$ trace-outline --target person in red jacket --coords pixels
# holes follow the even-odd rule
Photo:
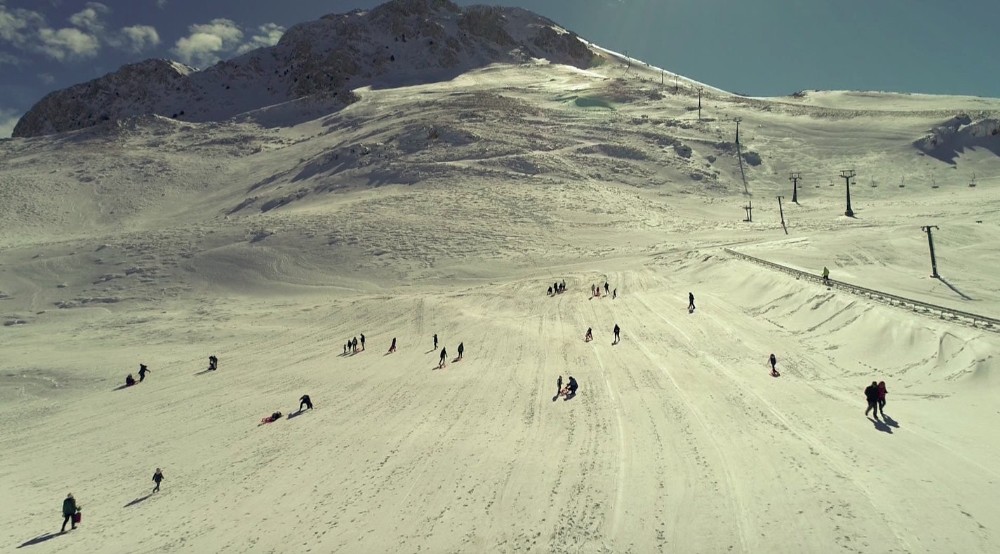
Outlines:
[[[878,392],[878,400],[879,410],[884,418],[884,407],[886,403],[886,397],[887,391],[886,386],[884,381],[880,381],[877,386]]]

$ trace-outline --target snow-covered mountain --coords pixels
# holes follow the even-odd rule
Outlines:
[[[106,121],[151,114],[192,122],[218,121],[256,109],[304,97],[332,98],[343,106],[357,99],[350,91],[360,86],[426,82],[448,78],[493,63],[521,63],[540,57],[553,62],[588,68],[598,55],[573,33],[542,17],[523,9],[480,6],[462,8],[447,0],[394,0],[370,10],[330,15],[291,27],[275,46],[261,48],[200,71],[171,60],[153,59],[126,66],[113,73],[45,96],[22,117],[13,131],[13,137],[30,137],[89,127]]]

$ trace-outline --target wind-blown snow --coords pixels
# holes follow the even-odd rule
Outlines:
[[[988,136],[945,163],[914,146],[930,130],[962,113],[996,119],[1000,100],[929,97],[900,108],[894,95],[824,95],[822,103],[800,98],[749,99],[706,88],[699,122],[696,91],[687,82],[661,87],[659,69],[608,61],[585,69],[541,61],[487,64],[434,83],[358,86],[349,105],[318,97],[275,103],[233,120],[194,122],[143,114],[59,134],[0,142],[0,447],[0,545],[29,552],[834,552],[992,552],[1000,548],[997,377],[1000,334],[941,316],[891,305],[737,259],[725,247],[841,281],[964,311],[1000,317],[997,139]],[[887,381],[889,419],[867,419],[862,389],[873,380]],[[84,508],[81,528],[59,536],[61,500],[71,491]],[[316,410],[258,427],[272,411],[294,412],[303,393],[311,395]],[[552,401],[558,375],[576,377],[581,387],[576,399]],[[940,279],[931,279],[924,225],[932,225]],[[845,218],[843,168],[858,171],[851,189],[854,218]],[[750,195],[744,194],[736,152],[758,154],[761,164],[744,168]],[[141,362],[154,371],[137,387],[118,389]],[[366,335],[367,352],[342,356],[344,341]],[[590,298],[590,286],[608,281],[618,298]],[[448,367],[438,371],[434,333],[448,350]],[[167,476],[160,493],[150,496],[156,466]],[[791,202],[791,171],[802,173],[797,204]],[[769,377],[765,359],[774,351],[782,377]],[[546,287],[565,278],[568,292],[549,298]],[[209,354],[219,355],[219,371],[204,372]],[[614,324],[622,326],[622,343],[610,344]],[[696,295],[697,312],[687,314],[687,292]],[[734,143],[735,117],[741,118],[739,151]],[[778,194],[789,233],[780,225]]]

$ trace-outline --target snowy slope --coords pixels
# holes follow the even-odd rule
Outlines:
[[[995,552],[1000,546],[998,407],[1000,333],[826,287],[734,258],[725,247],[816,274],[828,266],[834,279],[969,312],[1000,316],[1000,202],[996,138],[960,131],[1000,112],[1000,100],[923,96],[917,105],[894,95],[823,94],[823,100],[742,98],[706,87],[699,121],[695,83],[660,87],[660,69],[614,61],[584,68],[538,61],[485,64],[430,82],[365,82],[346,106],[316,98],[268,105],[231,120],[193,122],[146,114],[57,134],[0,142],[0,492],[0,550],[24,552],[923,552]],[[887,381],[889,418],[866,419],[862,389],[873,380]],[[949,161],[916,146],[930,130],[957,121]],[[83,526],[60,536],[60,502],[71,491],[83,507]],[[307,392],[316,410],[258,426],[271,411],[294,412]],[[552,400],[559,375],[580,381],[577,398]],[[845,218],[843,168],[858,171],[851,189],[855,218]],[[932,225],[940,279],[931,279],[924,225]],[[141,362],[154,371],[136,388],[119,388]],[[344,341],[365,333],[367,351],[344,356]],[[749,193],[745,193],[734,138],[737,117]],[[618,298],[591,298],[589,286],[607,281]],[[438,371],[434,333],[448,350],[448,367]],[[565,278],[569,291],[549,298],[545,287]],[[155,467],[167,475],[160,493],[150,495]],[[802,173],[797,204],[791,202],[791,171]],[[774,351],[782,377],[770,377],[765,360]],[[204,372],[210,353],[221,358],[218,372]],[[622,326],[622,343],[610,344],[614,324]],[[694,292],[698,309],[687,314],[687,292]]]

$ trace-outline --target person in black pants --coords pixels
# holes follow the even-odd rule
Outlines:
[[[138,372],[139,378],[139,382],[143,381],[146,373],[151,372],[151,370],[149,370],[145,364],[140,364],[140,367]]]
[[[689,292],[689,304],[688,308],[689,312],[693,312],[695,310],[695,306],[694,297],[693,293]]]
[[[617,344],[620,340],[620,328],[616,323],[613,329],[614,336],[614,340],[613,344]]]
[[[361,350],[364,351],[365,347],[365,337],[363,333],[360,335]]]
[[[71,529],[75,529],[77,524],[73,521],[73,517],[79,509],[71,492],[64,501],[62,511],[64,518],[61,530],[61,534],[65,532],[65,527],[67,523],[72,523]]]
[[[443,347],[440,354],[440,359],[438,367],[440,369],[444,367],[445,367],[447,354],[446,349],[447,348]]]
[[[156,483],[155,487],[152,492],[154,493],[160,491],[160,484],[164,477],[160,468],[156,468],[156,469],[152,478],[152,481]]]
[[[305,394],[300,399],[300,403],[299,412],[303,411],[303,406],[306,409],[313,409],[313,405],[309,396],[309,395]]]
[[[463,358],[464,350],[464,343],[460,343],[458,347],[458,354],[457,359],[460,360]]]

